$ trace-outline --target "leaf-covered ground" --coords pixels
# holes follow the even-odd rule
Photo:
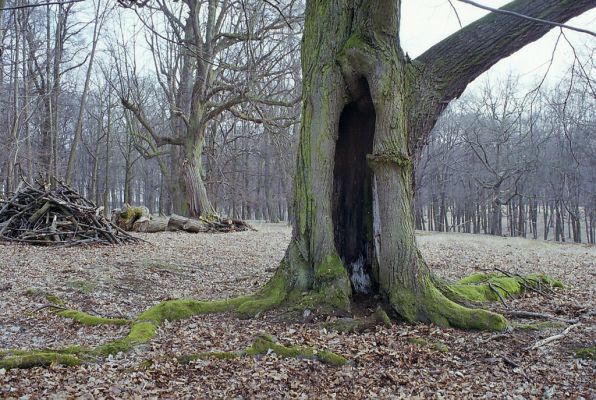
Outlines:
[[[438,274],[454,279],[480,271],[492,272],[495,268],[521,273],[542,272],[564,281],[568,288],[546,297],[531,293],[520,299],[490,306],[497,311],[526,310],[577,320],[577,325],[561,338],[535,349],[530,348],[539,340],[562,333],[569,324],[547,323],[538,330],[516,329],[509,333],[467,332],[419,324],[394,323],[390,328],[383,327],[361,334],[339,334],[325,330],[319,320],[289,323],[283,314],[275,310],[246,321],[231,314],[199,316],[162,325],[151,343],[100,362],[74,367],[53,366],[26,370],[0,370],[0,398],[169,398],[473,398],[593,398],[596,388],[594,381],[596,361],[574,357],[574,350],[596,345],[594,306],[596,247],[508,238],[452,234],[421,234],[418,239],[423,255]],[[67,249],[38,248],[0,243],[0,350],[15,349],[57,348],[73,345],[96,345],[126,335],[127,326],[84,326],[50,312],[47,293],[63,298],[67,306],[101,316],[132,318],[161,300],[184,297],[215,299],[250,293],[268,280],[283,255],[291,233],[285,225],[258,225],[259,231],[228,234],[203,234],[163,233],[142,235],[150,243],[132,246]],[[176,357],[208,351],[236,351],[248,347],[260,331],[270,333],[283,344],[312,346],[317,349],[333,351],[351,360],[349,366],[335,367],[304,359],[282,359],[274,353],[259,357],[179,363]],[[518,319],[519,323],[538,322]]]

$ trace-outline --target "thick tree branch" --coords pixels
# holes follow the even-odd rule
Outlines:
[[[488,11],[500,13],[513,16],[519,18],[528,19],[528,20],[544,24],[576,31],[579,32],[588,34],[596,37],[596,33],[592,31],[568,25],[547,20],[538,18],[536,18],[525,15],[511,11],[502,9],[497,9],[487,6],[483,5],[471,0],[457,0],[459,1]],[[460,26],[461,28],[461,21]],[[458,18],[459,21],[459,15]]]
[[[459,96],[468,84],[499,61],[546,34],[552,28],[552,24],[545,24],[534,20],[512,17],[511,13],[519,14],[532,18],[536,18],[558,24],[562,23],[591,9],[596,7],[596,0],[548,0],[538,1],[516,0],[499,9],[509,13],[494,12],[471,24],[440,42],[421,55],[417,60],[426,66],[441,93],[442,101],[448,101]]]
[[[177,137],[171,137],[161,136],[157,134],[143,113],[140,109],[125,98],[121,98],[121,102],[124,108],[130,110],[141,124],[149,133],[155,142],[156,146],[159,147],[169,144],[172,145],[182,145],[183,143],[182,139]]]

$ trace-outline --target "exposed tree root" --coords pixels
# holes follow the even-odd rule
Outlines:
[[[130,321],[126,319],[100,317],[89,314],[81,311],[71,309],[62,310],[56,311],[56,314],[63,317],[71,319],[84,325],[96,326],[99,325],[125,325],[130,323]]]
[[[126,337],[92,348],[73,347],[61,350],[12,351],[0,353],[0,368],[8,369],[15,368],[29,368],[39,366],[47,366],[51,364],[75,365],[102,357],[128,351],[134,347],[148,342],[154,337],[159,326],[166,320],[171,321],[189,318],[195,315],[235,311],[244,316],[254,316],[260,312],[271,308],[283,302],[286,298],[285,281],[282,275],[278,273],[258,292],[252,295],[218,301],[201,301],[186,299],[164,301],[150,308],[141,314],[133,322],[123,319],[117,319],[97,317],[80,311],[64,308],[64,302],[56,296],[46,294],[45,296],[57,314],[89,325],[112,324],[126,324],[131,323],[131,329]]]
[[[166,320],[171,321],[189,318],[195,315],[234,311],[245,317],[251,317],[284,303],[304,305],[306,300],[312,306],[320,303],[343,310],[349,307],[349,298],[346,306],[346,297],[350,292],[346,288],[345,270],[337,268],[338,262],[331,259],[317,269],[316,274],[323,283],[313,290],[302,292],[299,279],[288,279],[289,271],[283,263],[268,283],[259,291],[252,295],[217,301],[201,301],[186,299],[164,301],[146,310],[133,321],[95,316],[79,311],[65,308],[63,300],[45,293],[45,296],[59,315],[90,325],[111,324],[132,324],[129,333],[123,338],[92,348],[72,347],[62,350],[12,351],[0,353],[0,368],[25,368],[55,364],[73,365],[129,350],[136,346],[149,342],[155,335],[159,326]],[[464,307],[455,301],[481,303],[518,295],[527,289],[529,285],[539,285],[562,286],[560,282],[544,276],[516,277],[475,274],[452,285],[446,285],[439,282],[436,286],[430,277],[423,293],[417,293],[405,288],[392,291],[388,300],[393,309],[407,320],[432,322],[442,326],[499,331],[505,330],[509,324],[502,315],[479,309]],[[269,337],[259,337],[248,350],[238,353],[201,353],[197,358],[206,357],[221,358],[263,354],[270,350],[284,357],[304,357],[339,366],[347,361],[343,357],[324,351],[316,351],[310,348],[282,346]],[[390,325],[386,312],[379,308],[373,315],[363,320],[338,320],[332,328],[346,332],[358,332],[379,324]]]
[[[582,325],[579,323],[577,324],[571,325],[564,330],[564,331],[559,334],[540,340],[533,345],[527,348],[527,350],[534,349],[544,346],[554,341],[560,340],[561,339],[565,337],[572,329]]]
[[[64,349],[60,350],[45,349],[28,351],[18,350],[11,350],[0,353],[0,368],[5,369],[22,368],[45,367],[52,365],[58,365],[73,366],[78,365],[90,358],[86,355],[89,351],[88,349],[76,346]]]
[[[455,302],[446,296],[438,289],[433,285],[430,281],[423,293],[415,293],[411,290],[404,288],[400,290],[394,290],[389,299],[391,305],[399,314],[407,320],[413,322],[419,321],[424,322],[431,322],[443,327],[455,327],[465,329],[472,329],[496,331],[502,331],[506,329],[508,325],[506,320],[502,315],[485,310],[465,307]]]
[[[552,314],[542,313],[531,312],[520,310],[514,310],[507,312],[508,316],[524,318],[542,318],[551,320],[556,321],[567,324],[574,324],[580,321],[577,319],[573,319],[563,318],[551,315]]]
[[[347,364],[348,360],[342,356],[329,351],[320,350],[318,351],[311,347],[301,346],[285,346],[277,342],[272,336],[265,334],[260,334],[255,340],[252,345],[243,351],[229,352],[205,352],[194,355],[179,357],[178,360],[182,363],[186,363],[200,359],[232,359],[247,356],[254,356],[265,355],[271,352],[285,358],[292,358],[317,360],[328,365],[339,366]]]
[[[519,275],[502,275],[478,273],[469,276],[460,280],[454,284],[443,286],[447,290],[443,290],[448,297],[456,301],[466,301],[476,303],[482,303],[496,301],[507,299],[513,297],[518,296],[526,292],[531,291],[544,295],[544,289],[550,290],[554,287],[559,288],[563,288],[562,283],[545,275],[535,274],[524,277]]]
[[[81,311],[64,307],[66,304],[63,300],[56,296],[49,294],[39,293],[44,295],[45,299],[50,302],[50,305],[45,306],[42,308],[49,308],[54,313],[60,316],[71,319],[81,324],[90,326],[105,325],[125,325],[131,323],[131,321],[123,318],[116,318],[100,317]],[[31,290],[30,294],[35,294],[35,292]]]
[[[509,324],[505,317],[496,313],[475,307],[489,302],[498,301],[505,302],[505,299],[520,295],[532,289],[543,294],[543,289],[554,287],[563,287],[562,283],[544,275],[530,275],[526,277],[512,275],[508,276],[480,273],[464,278],[453,284],[448,284],[436,278],[429,278],[421,291],[417,293],[405,287],[398,287],[390,295],[389,302],[396,312],[409,321],[431,322],[441,326],[496,331],[503,331],[507,329]]]
[[[385,311],[379,306],[373,314],[366,318],[361,319],[345,318],[341,318],[329,323],[324,324],[324,327],[330,330],[334,330],[343,333],[359,333],[371,329],[379,325],[383,325],[386,327],[391,327],[391,320]]]

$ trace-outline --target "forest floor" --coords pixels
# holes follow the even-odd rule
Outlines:
[[[74,367],[54,365],[47,368],[0,370],[0,398],[274,398],[595,398],[596,360],[575,357],[574,350],[596,345],[595,301],[596,247],[477,235],[420,233],[418,240],[423,255],[437,274],[454,279],[480,271],[490,272],[497,268],[522,274],[540,272],[562,280],[567,287],[549,298],[533,294],[509,302],[510,309],[547,313],[580,321],[565,336],[537,349],[528,349],[539,340],[562,333],[567,324],[543,324],[539,330],[518,329],[502,334],[447,329],[427,325],[398,322],[360,334],[340,334],[323,329],[321,321],[287,322],[280,311],[265,312],[253,319],[240,319],[231,313],[198,316],[162,325],[151,342],[102,361]],[[0,351],[10,349],[58,348],[73,345],[97,345],[127,335],[127,326],[84,326],[50,312],[44,292],[63,298],[68,307],[103,316],[132,318],[159,301],[175,298],[219,299],[252,292],[267,281],[283,256],[292,232],[283,224],[259,224],[256,232],[215,234],[160,233],[139,235],[150,243],[129,246],[55,249],[0,243]],[[259,357],[246,357],[230,360],[200,360],[181,365],[175,357],[207,351],[232,351],[247,348],[260,331],[272,334],[284,345],[306,345],[337,352],[351,361],[340,368],[305,359],[282,359],[274,353]],[[491,308],[504,313],[504,305],[496,303]],[[515,319],[525,323],[537,321]]]

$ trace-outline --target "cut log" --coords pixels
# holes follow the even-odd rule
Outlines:
[[[144,206],[131,206],[125,203],[122,209],[117,209],[112,211],[112,222],[118,226],[122,229],[128,231],[140,231],[134,228],[135,222],[143,218],[150,219],[150,213],[148,208]],[[138,227],[142,227],[142,224],[139,224]]]
[[[175,231],[182,230],[182,228],[187,221],[189,219],[176,214],[172,214],[169,219],[167,226],[167,230],[170,231]]]
[[[168,217],[152,217],[149,221],[149,222],[146,226],[144,231],[140,231],[142,232],[151,233],[162,232],[166,231],[168,227],[169,219]]]
[[[180,230],[192,233],[202,233],[207,232],[212,233],[219,232],[223,233],[230,232],[252,230],[256,230],[243,221],[239,220],[225,219],[214,220],[192,219],[173,214],[169,219],[167,230],[172,231],[178,231]]]
[[[146,232],[148,226],[150,221],[150,218],[146,216],[141,216],[140,218],[136,219],[132,226],[132,230],[136,232]]]

